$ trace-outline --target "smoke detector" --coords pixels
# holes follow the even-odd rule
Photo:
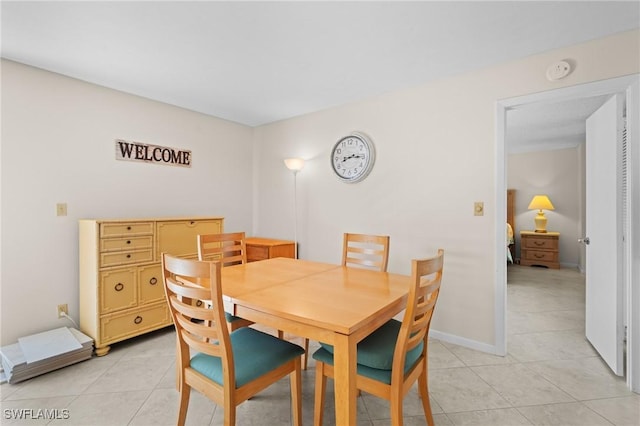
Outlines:
[[[571,67],[569,63],[565,61],[559,61],[552,64],[547,68],[546,72],[546,76],[549,81],[556,81],[561,79],[567,76],[571,72]]]

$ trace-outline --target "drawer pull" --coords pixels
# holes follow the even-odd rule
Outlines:
[[[132,229],[131,226],[127,226],[127,230],[131,230]]]
[[[149,281],[150,285],[156,285],[158,280],[154,277],[152,277]]]
[[[131,258],[131,254],[127,254],[126,258],[127,256],[127,258]]]
[[[539,259],[541,259],[545,257],[544,255],[538,254],[537,253],[533,255],[535,256],[535,257]]]
[[[117,291],[118,292],[123,290],[124,286],[122,283],[117,283],[114,287],[115,291]]]
[[[127,239],[126,244],[130,245],[128,244],[131,244],[131,242],[132,241],[128,240]]]
[[[197,300],[196,302],[196,306],[199,307],[200,307],[204,304],[203,303],[201,300]]]
[[[142,322],[143,318],[140,316],[136,316],[135,320],[134,318],[134,323],[136,324],[140,324]]]
[[[538,246],[544,246],[545,244],[545,242],[541,241],[533,241],[534,244]]]

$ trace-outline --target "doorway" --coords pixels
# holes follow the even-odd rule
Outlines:
[[[506,220],[506,163],[507,159],[506,138],[507,111],[528,105],[551,104],[567,100],[622,93],[627,95],[629,123],[627,136],[630,142],[629,146],[638,146],[638,133],[639,75],[633,75],[545,92],[526,96],[499,101],[496,110],[496,244],[496,305],[495,314],[496,354],[507,355],[506,318],[506,308],[507,304],[506,293],[506,247],[504,243],[506,237],[504,224]],[[639,229],[628,229],[625,237],[628,243],[626,255],[628,262],[623,281],[623,285],[626,292],[626,314],[625,321],[628,327],[627,340],[627,385],[636,392],[640,392],[640,327],[633,324],[640,324],[637,320],[640,309],[640,284],[639,279],[640,269],[637,255],[640,251],[640,243],[638,239]],[[631,213],[640,211],[640,195],[637,187],[632,188],[629,196]],[[631,175],[640,172],[640,159],[637,152],[632,150],[629,165]]]

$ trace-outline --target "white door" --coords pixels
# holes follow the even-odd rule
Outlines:
[[[623,356],[623,298],[622,275],[622,231],[620,227],[621,197],[619,190],[619,181],[623,99],[621,95],[613,95],[586,122],[586,260],[586,337],[617,376],[622,376],[624,371]]]

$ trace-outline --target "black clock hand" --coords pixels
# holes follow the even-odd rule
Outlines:
[[[355,158],[364,158],[364,155],[359,155],[353,154],[348,157],[343,157],[343,162],[344,162],[350,159]]]

